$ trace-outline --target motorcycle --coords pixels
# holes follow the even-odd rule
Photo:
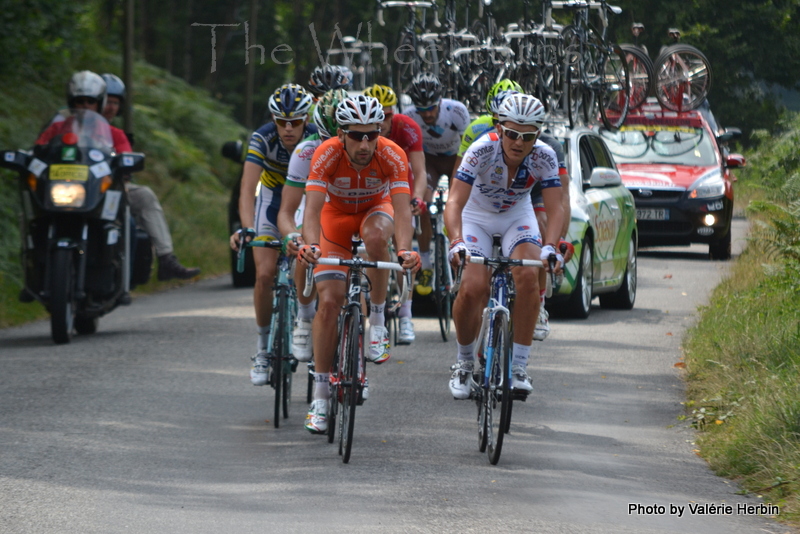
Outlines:
[[[130,303],[131,282],[143,282],[149,278],[152,258],[148,264],[145,253],[132,267],[132,251],[136,234],[131,217],[124,184],[125,176],[144,169],[144,154],[134,152],[116,153],[109,124],[101,115],[89,110],[72,110],[60,135],[56,135],[47,145],[38,145],[32,150],[0,150],[0,166],[18,171],[23,217],[21,227],[23,265],[25,276],[25,295],[42,303],[50,313],[52,338],[57,344],[70,343],[74,330],[81,334],[91,334],[97,331],[99,318],[120,305]]]

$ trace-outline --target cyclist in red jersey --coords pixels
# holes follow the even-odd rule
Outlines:
[[[426,207],[424,199],[427,187],[426,171],[421,128],[414,120],[407,116],[395,112],[395,107],[398,102],[395,92],[388,86],[374,85],[365,90],[364,94],[375,98],[383,105],[384,119],[381,125],[381,135],[388,138],[396,143],[405,151],[412,172],[409,176],[409,183],[413,196],[411,205],[412,215],[419,216],[424,214]],[[414,326],[412,320],[412,303],[409,298],[398,310],[399,327],[397,340],[397,344],[411,344],[415,339]]]
[[[315,263],[319,257],[351,258],[351,237],[357,232],[363,241],[370,259],[389,262],[389,242],[393,235],[399,248],[398,257],[404,268],[417,270],[420,256],[411,250],[412,232],[407,158],[398,145],[380,136],[379,126],[384,120],[382,105],[372,97],[360,95],[345,100],[337,106],[338,135],[319,146],[314,154],[306,187],[306,206],[303,225],[303,237],[305,242],[298,255],[301,262]],[[313,434],[327,431],[327,411],[330,394],[330,371],[338,339],[330,333],[336,331],[339,312],[346,295],[346,267],[318,266],[314,269],[318,293],[318,310],[313,323],[312,336],[316,372],[314,398],[305,425]],[[372,283],[368,359],[380,364],[389,358],[389,342],[384,313],[389,274],[384,270],[369,269],[368,275]]]

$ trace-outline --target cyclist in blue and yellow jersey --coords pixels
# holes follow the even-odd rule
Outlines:
[[[278,228],[283,237],[287,254],[296,255],[304,242],[302,236],[299,232],[302,226],[305,203],[305,188],[311,166],[311,160],[316,148],[336,134],[338,127],[335,116],[336,106],[348,97],[347,91],[340,88],[325,92],[314,106],[313,121],[317,128],[317,133],[303,139],[292,152],[278,216]],[[310,361],[313,355],[311,333],[313,320],[315,316],[315,293],[305,298],[302,293],[305,286],[305,268],[299,264],[295,270],[295,280],[298,296],[298,315],[294,327],[292,341],[292,353],[297,360],[304,362]]]
[[[442,98],[442,84],[436,76],[430,73],[422,73],[415,76],[408,91],[408,95],[411,99],[414,105],[403,110],[403,114],[412,118],[422,128],[427,178],[427,187],[423,201],[430,202],[442,174],[451,178],[461,138],[470,122],[468,111],[465,105],[455,100]],[[419,247],[422,264],[417,287],[417,292],[422,295],[429,295],[432,291],[431,283],[433,274],[430,253],[430,244],[432,236],[432,227],[429,218],[421,217],[421,232],[418,238]]]
[[[412,194],[412,215],[418,216],[424,214],[425,204],[424,199],[427,188],[427,176],[423,146],[422,130],[419,125],[406,115],[395,113],[395,109],[398,99],[394,91],[388,86],[374,85],[365,90],[363,94],[376,98],[383,107],[384,119],[381,125],[381,135],[393,141],[402,148],[408,158],[410,170],[409,175],[409,184]],[[412,319],[412,303],[410,298],[398,310],[399,323],[397,340],[397,344],[410,344],[416,339]]]
[[[233,234],[230,239],[232,249],[238,249],[242,237],[246,242],[258,237],[277,240],[281,237],[276,223],[291,153],[301,139],[316,132],[316,127],[308,124],[308,114],[312,104],[312,97],[301,85],[287,84],[278,88],[270,97],[268,105],[273,120],[263,125],[252,134],[242,176],[239,209],[242,230]],[[256,271],[256,280],[254,292],[254,303],[258,333],[257,350],[250,373],[252,385],[265,385],[267,380],[268,360],[268,342],[272,311],[272,289],[277,267],[278,250],[269,248],[253,248]]]

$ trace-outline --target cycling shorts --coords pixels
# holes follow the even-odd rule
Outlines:
[[[257,236],[268,236],[279,240],[281,236],[277,226],[277,220],[281,199],[280,190],[276,190],[265,187],[259,183],[256,192],[254,227]]]
[[[331,206],[327,203],[323,206],[320,216],[320,223],[321,229],[320,238],[321,258],[329,258],[348,259],[352,258],[352,236],[360,235],[364,224],[370,216],[384,216],[394,221],[394,212],[391,200],[387,199],[366,211],[358,213],[346,213]],[[336,280],[346,281],[348,266],[317,265],[314,271],[315,281]]]
[[[493,234],[502,234],[502,254],[510,257],[516,246],[522,243],[531,243],[541,248],[541,237],[537,221],[532,209],[528,206],[509,212],[498,214],[467,205],[462,212],[462,233],[465,243],[471,254],[484,257],[491,257],[493,238]]]
[[[428,186],[428,190],[435,191],[438,185],[440,176],[444,174],[451,178],[457,157],[456,155],[446,156],[441,156],[425,154],[425,158]]]

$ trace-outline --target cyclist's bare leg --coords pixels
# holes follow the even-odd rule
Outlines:
[[[366,218],[362,224],[360,232],[362,240],[371,261],[392,261],[397,259],[390,257],[388,245],[394,234],[394,222],[385,212],[375,212]],[[368,269],[367,274],[372,283],[371,302],[376,303],[386,303],[389,273],[386,269]]]
[[[464,268],[462,275],[462,282],[456,298],[453,304],[453,311],[452,316],[456,332],[457,342],[461,345],[468,345],[475,341],[480,329],[481,315],[489,296],[489,288],[490,274],[488,269],[484,266],[476,264],[467,264]]]
[[[324,280],[316,283],[318,296],[318,309],[313,322],[312,333],[315,372],[320,373],[330,373],[333,359],[338,341],[337,335],[330,334],[337,331],[337,322],[346,294],[346,282],[342,280]]]
[[[538,267],[513,267],[511,271],[514,279],[516,294],[512,319],[514,327],[514,342],[523,345],[531,345],[535,326],[539,313],[540,306],[539,289],[539,272],[544,270]],[[521,243],[513,249],[511,257],[515,259],[539,259],[541,252],[541,248],[531,243]]]
[[[256,316],[256,322],[259,327],[266,327],[270,325],[273,301],[273,284],[277,268],[277,262],[279,254],[278,250],[269,248],[253,247],[253,254],[256,270],[256,279],[254,291],[254,304]]]

